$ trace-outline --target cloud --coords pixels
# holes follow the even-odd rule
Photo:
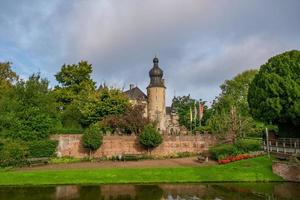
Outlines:
[[[50,79],[52,85],[55,85],[54,75],[63,63],[76,63],[81,60],[87,60],[93,64],[94,69],[93,78],[100,84],[101,82],[120,87],[133,83],[138,84],[144,91],[149,81],[148,72],[152,65],[152,59],[156,53],[160,59],[160,64],[164,71],[168,89],[167,94],[169,104],[175,90],[177,95],[184,95],[189,93],[195,98],[200,98],[210,101],[220,92],[218,87],[221,83],[246,69],[260,67],[269,57],[290,49],[300,49],[300,26],[298,25],[300,2],[296,0],[281,1],[277,0],[248,0],[242,2],[238,0],[203,1],[193,0],[183,1],[177,0],[153,1],[128,0],[118,1],[114,0],[54,1],[22,0],[24,1],[1,1],[0,26],[6,28],[0,31],[0,60],[12,60],[17,71],[25,76],[38,71]]]

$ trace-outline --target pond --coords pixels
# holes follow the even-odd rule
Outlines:
[[[148,185],[74,185],[48,186],[4,187],[0,187],[0,199],[7,200],[192,200],[207,199],[222,200],[227,199],[234,200],[243,199],[241,200],[254,199],[300,199],[300,183],[289,183],[220,183],[198,184],[170,184]]]

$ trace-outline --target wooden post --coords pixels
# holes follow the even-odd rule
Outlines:
[[[269,145],[269,140],[268,129],[266,126],[266,133],[267,147],[268,156],[270,159]]]
[[[284,154],[286,154],[285,142],[283,142],[283,146]]]
[[[276,141],[276,152],[279,152],[278,145],[278,141]]]

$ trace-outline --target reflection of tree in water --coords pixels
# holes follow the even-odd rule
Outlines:
[[[80,200],[99,200],[103,199],[101,197],[101,186],[81,186],[79,190],[80,196]]]
[[[265,190],[261,191],[260,192],[259,183],[252,183],[244,185],[243,183],[238,183],[240,184],[234,183],[230,183],[226,184],[222,183],[224,184],[218,184],[208,185],[207,191],[205,196],[203,197],[206,199],[217,198],[226,200],[227,199],[233,200],[237,200],[244,199],[242,200],[270,199],[274,199],[273,196],[272,191],[271,193],[267,192],[271,188],[267,187],[263,189]],[[264,183],[265,187],[267,183]]]
[[[132,200],[132,198],[129,194],[127,195],[118,195],[116,198],[111,196],[111,197],[108,198],[108,200]]]
[[[137,185],[136,187],[135,185],[136,191],[136,196],[135,200],[161,200],[163,195],[163,190],[157,185]]]
[[[166,185],[115,185],[83,186],[69,185],[71,186],[43,187],[0,187],[0,200],[81,200],[164,200],[182,200],[215,199],[229,200],[268,199],[272,200],[287,199],[300,199],[300,184],[294,183],[213,183],[211,184],[186,184],[178,185],[174,184]]]
[[[0,199],[7,200],[51,200],[55,199],[55,187],[0,187]]]

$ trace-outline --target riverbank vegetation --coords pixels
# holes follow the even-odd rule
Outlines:
[[[261,181],[265,182],[270,181],[283,181],[280,177],[272,173],[272,160],[265,156],[230,163],[225,165],[217,165],[206,167],[183,167],[161,168],[124,168],[90,169],[84,169],[70,170],[66,169],[46,171],[39,170],[37,171],[0,171],[0,185],[34,185],[67,184],[86,184],[135,183],[185,183],[208,182],[217,182],[226,180],[227,182],[248,181],[246,182],[257,181]]]

